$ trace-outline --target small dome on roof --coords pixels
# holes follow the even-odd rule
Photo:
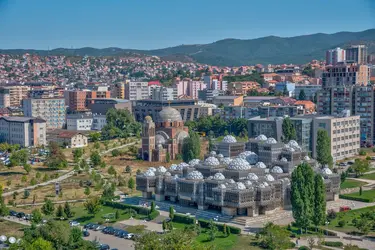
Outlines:
[[[311,160],[309,156],[307,154],[304,158],[305,161],[310,161]]]
[[[229,182],[230,184],[234,184],[236,182],[232,179],[230,179]]]
[[[249,173],[247,177],[248,180],[257,181],[259,178],[256,174],[252,173]]]
[[[332,171],[328,168],[324,168],[321,170],[322,174],[327,175],[331,175],[332,173]]]
[[[271,170],[271,174],[272,173],[282,174],[283,172],[282,168],[278,166],[274,166]]]
[[[155,172],[149,169],[143,174],[145,177],[151,177],[155,176]]]
[[[189,160],[189,164],[192,168],[193,167],[199,164],[200,162],[200,160],[198,159],[194,159],[190,161]]]
[[[228,167],[228,169],[233,170],[247,170],[251,169],[249,162],[241,158],[236,158],[231,161]]]
[[[169,122],[182,121],[182,119],[181,115],[179,111],[173,108],[169,107],[164,107],[158,114],[158,122]]]
[[[176,171],[181,171],[182,169],[182,167],[181,166],[176,164],[172,164],[170,168],[171,170]]]
[[[262,134],[258,136],[254,139],[258,140],[265,141],[267,140],[267,137],[264,135]]]
[[[148,170],[155,172],[156,170],[156,168],[154,167],[150,167]]]
[[[275,181],[274,177],[272,175],[268,174],[265,176],[265,177],[267,181],[271,181],[269,182]]]
[[[225,189],[226,187],[226,185],[224,184],[219,184],[218,187],[220,189]]]
[[[219,154],[218,153],[217,158],[222,159],[220,158],[224,158],[223,154]]]
[[[282,162],[288,162],[288,160],[284,157],[283,157],[279,160]]]
[[[252,186],[252,182],[250,180],[246,180],[244,183],[244,185],[248,188]]]
[[[211,156],[207,158],[204,163],[206,166],[216,166],[220,165],[220,163],[218,159],[214,157]]]
[[[258,161],[258,155],[251,151],[247,151],[240,153],[238,156],[238,157],[246,160],[251,164],[256,164]]]
[[[233,188],[239,190],[245,190],[246,188],[246,186],[241,182],[236,182]]]
[[[221,173],[216,173],[213,178],[215,180],[225,180],[225,176]]]
[[[203,177],[202,173],[201,173],[198,171],[193,171],[191,172],[187,175],[187,179],[192,180],[198,180],[203,179]]]
[[[266,165],[262,162],[257,162],[255,165],[256,169],[257,168],[265,169],[266,167]]]
[[[222,141],[222,142],[227,143],[236,143],[237,141],[235,137],[231,135],[228,135],[224,137]]]
[[[184,162],[181,162],[178,166],[182,169],[186,167],[190,167],[188,166],[190,165]]]
[[[161,166],[157,168],[157,172],[162,173],[164,173],[168,170],[163,166]]]
[[[170,177],[171,175],[171,173],[170,172],[166,172],[165,175],[165,176]]]
[[[273,138],[271,137],[267,139],[266,142],[266,143],[271,144],[275,144],[278,142]]]
[[[229,165],[232,160],[231,158],[227,157],[221,159],[221,163],[225,165]]]
[[[216,151],[212,151],[208,154],[210,154],[210,156],[216,156]]]

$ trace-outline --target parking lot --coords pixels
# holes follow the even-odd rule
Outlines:
[[[112,249],[116,248],[120,250],[130,250],[135,249],[133,245],[134,245],[134,241],[127,239],[119,238],[112,235],[101,233],[103,232],[97,231],[89,230],[90,234],[90,236],[84,238],[87,240],[92,241],[96,240],[100,243],[110,245],[110,249]]]

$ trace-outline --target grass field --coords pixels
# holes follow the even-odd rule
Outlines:
[[[342,184],[341,182],[340,188],[343,189],[359,187],[368,184],[365,182],[354,180],[345,180]]]
[[[347,194],[344,195],[348,197],[359,198],[365,198],[369,199],[369,202],[373,202],[375,198],[375,190],[364,190],[362,193],[362,195],[358,194],[360,193],[358,192]]]
[[[375,173],[370,173],[372,174],[366,174],[360,177],[360,178],[372,180],[375,180]]]
[[[27,227],[24,225],[8,221],[0,219],[0,235],[5,235],[9,237],[12,236],[18,238],[22,237],[23,235],[23,229]]]
[[[360,214],[366,212],[370,211],[374,212],[375,206],[371,206],[373,207],[369,207],[343,212],[338,212],[336,218],[331,221],[328,226],[328,229],[331,229],[337,231],[345,232],[349,232],[358,231],[352,223],[353,218],[359,218]],[[343,220],[346,222],[344,227],[340,227],[338,226],[338,222],[340,221]]]

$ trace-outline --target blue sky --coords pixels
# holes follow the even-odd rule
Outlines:
[[[237,0],[233,1],[211,0],[59,0],[0,0],[0,48],[27,48],[44,49],[61,47],[76,48],[88,46],[100,48],[109,47],[115,47],[141,49],[150,49],[161,48],[185,44],[197,44],[208,43],[227,38],[235,38],[248,39],[272,35],[287,37],[321,32],[326,33],[332,33],[340,31],[359,31],[375,27],[375,0]]]

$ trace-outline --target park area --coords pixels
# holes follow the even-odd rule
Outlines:
[[[341,189],[354,188],[363,186],[367,184],[367,183],[362,181],[349,179],[346,179],[345,181],[341,183],[340,187]]]

